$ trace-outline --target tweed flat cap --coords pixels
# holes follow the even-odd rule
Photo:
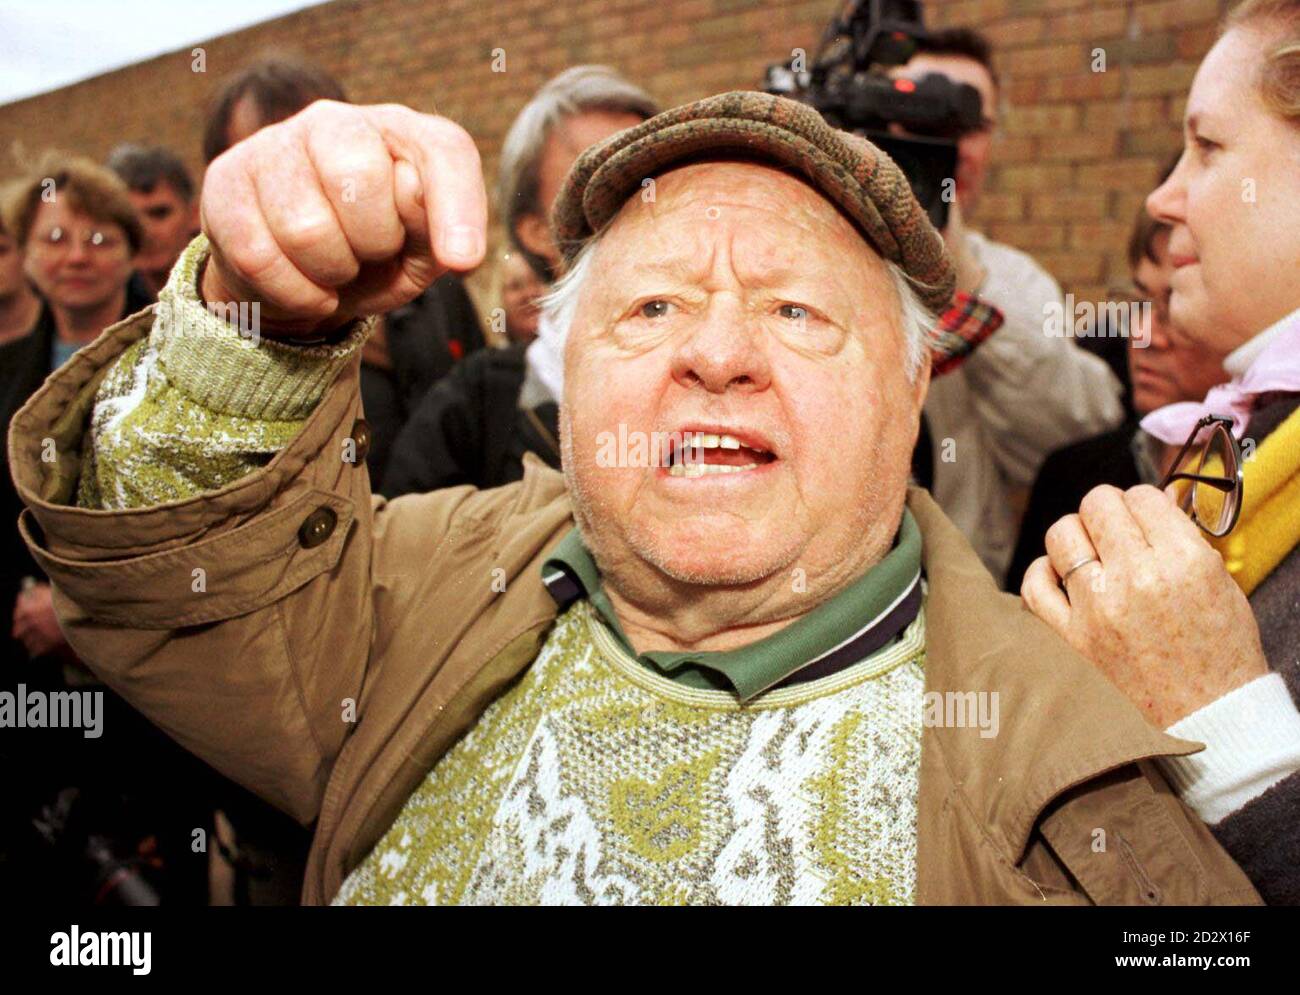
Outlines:
[[[831,127],[813,107],[786,98],[754,91],[732,91],[667,110],[586,150],[572,166],[551,213],[552,233],[568,264],[592,235],[610,221],[630,196],[641,189],[643,180],[687,160],[731,154],[747,159],[769,160],[798,171],[853,220],[866,239],[883,258],[898,265],[913,281],[923,302],[935,311],[943,311],[952,300],[956,274],[943,241],[914,196],[902,171],[885,153],[864,138]]]

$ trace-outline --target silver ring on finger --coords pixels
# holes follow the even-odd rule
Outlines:
[[[1098,557],[1089,555],[1080,559],[1069,567],[1062,577],[1061,583],[1064,588],[1071,576],[1076,572],[1091,563],[1101,563]]]

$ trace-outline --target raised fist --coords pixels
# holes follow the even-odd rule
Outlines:
[[[260,302],[262,332],[269,336],[303,336],[338,328],[356,317],[388,311],[416,297],[446,270],[468,271],[480,263],[485,253],[486,195],[478,153],[469,135],[454,122],[397,105],[359,106],[320,100],[289,119],[266,128],[228,150],[211,164],[203,184],[201,223],[213,249],[201,283],[202,297],[209,303]]]

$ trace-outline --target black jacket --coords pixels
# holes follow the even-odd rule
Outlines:
[[[366,459],[373,488],[377,490],[386,470],[392,446],[421,399],[433,384],[441,380],[462,360],[483,349],[485,341],[477,313],[459,277],[448,273],[431,285],[420,297],[386,315],[385,326],[391,368],[386,369],[362,363],[360,386],[365,417],[371,428],[371,443]]]
[[[520,411],[518,401],[525,374],[524,346],[517,344],[502,350],[484,349],[457,366],[450,375],[429,389],[395,443],[381,490],[388,497],[468,483],[481,488],[495,487],[521,479],[523,453],[532,451],[556,469],[560,465],[557,404],[548,402],[528,411]]]
[[[1136,421],[1131,421],[1110,432],[1082,440],[1053,452],[1043,463],[1033,485],[1015,550],[1007,572],[1004,589],[1018,594],[1025,571],[1034,560],[1045,553],[1044,540],[1047,530],[1060,518],[1077,512],[1084,496],[1096,486],[1108,483],[1124,490],[1142,483],[1130,444],[1138,427]]]

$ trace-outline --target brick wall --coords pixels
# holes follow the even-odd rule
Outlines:
[[[357,102],[396,101],[447,115],[464,125],[477,141],[491,178],[502,138],[515,113],[542,81],[569,65],[586,62],[611,63],[668,106],[720,91],[759,84],[766,64],[786,58],[796,45],[811,50],[840,0],[337,0],[203,43],[205,72],[194,72],[191,48],[0,108],[0,178],[8,171],[15,141],[31,152],[53,145],[102,157],[119,140],[144,140],[172,145],[198,170],[201,124],[207,101],[223,75],[255,56],[280,52],[309,58],[338,76]],[[1123,252],[1131,220],[1168,156],[1180,146],[1179,127],[1187,89],[1227,0],[933,0],[925,5],[931,25],[977,25],[996,42],[1008,105],[983,206],[974,221],[995,237],[1031,251],[1079,298],[1095,298],[1127,274]],[[505,50],[505,72],[492,72],[494,49]],[[1105,71],[1091,71],[1097,48],[1105,51]],[[480,298],[486,281],[480,274],[471,282]]]

